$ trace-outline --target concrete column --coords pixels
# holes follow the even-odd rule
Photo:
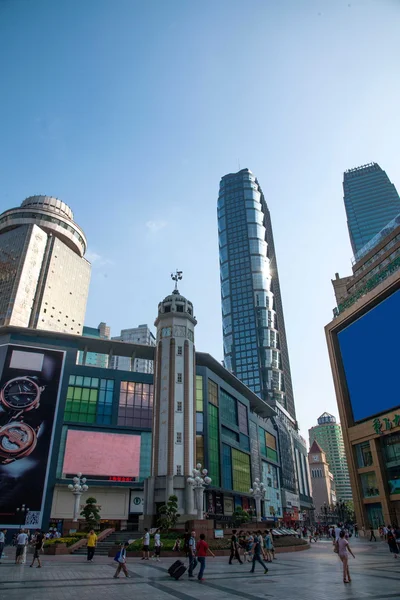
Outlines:
[[[166,478],[166,503],[167,503],[170,496],[173,495],[174,495],[174,476],[172,475],[167,475]]]
[[[185,514],[192,515],[195,513],[194,504],[194,497],[193,490],[192,486],[186,483],[185,492]]]
[[[145,502],[145,507],[144,514],[149,515],[154,515],[155,513],[154,499],[155,491],[155,477],[151,477],[145,480],[145,484],[144,494]]]

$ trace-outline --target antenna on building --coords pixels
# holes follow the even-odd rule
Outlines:
[[[171,273],[171,278],[174,282],[175,280],[175,286],[174,293],[178,294],[179,293],[177,285],[179,280],[182,280],[183,276],[183,271],[176,270],[175,273]]]

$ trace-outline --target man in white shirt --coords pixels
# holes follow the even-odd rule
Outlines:
[[[157,530],[154,536],[154,556],[158,562],[160,559],[161,543],[160,534],[158,530]]]
[[[340,531],[341,533],[342,529],[338,524],[335,528],[335,542],[337,542],[338,541],[340,536]]]
[[[142,560],[149,560],[150,540],[150,534],[147,528],[145,528],[144,532],[146,533],[145,534],[143,538],[143,553]]]
[[[17,537],[16,558],[15,562],[16,564],[20,564],[23,557],[24,551],[28,542],[28,536],[22,529],[21,531]]]

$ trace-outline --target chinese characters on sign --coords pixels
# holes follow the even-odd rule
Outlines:
[[[376,434],[383,434],[384,431],[388,431],[395,427],[400,427],[400,414],[395,414],[394,418],[391,420],[388,418],[381,418],[383,419],[375,418],[373,422],[373,428]]]

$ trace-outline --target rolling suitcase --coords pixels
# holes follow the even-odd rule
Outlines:
[[[186,568],[183,563],[182,561],[178,560],[173,563],[173,564],[168,570],[169,575],[172,577],[176,580],[177,580],[186,572]]]

